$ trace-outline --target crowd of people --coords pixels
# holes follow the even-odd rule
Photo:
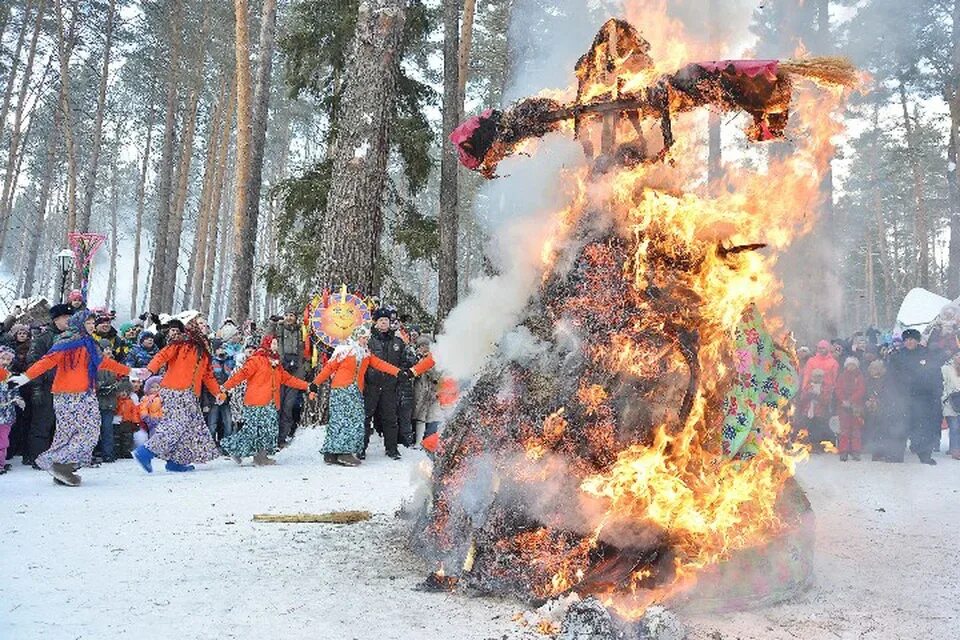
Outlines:
[[[325,395],[325,383],[330,382],[328,427],[323,447],[325,463],[353,467],[364,461],[374,431],[382,436],[387,457],[400,460],[400,446],[414,447],[435,434],[439,423],[438,379],[430,352],[431,338],[420,334],[417,325],[404,324],[395,308],[383,306],[374,310],[372,326],[360,325],[344,343],[314,359],[299,311],[271,317],[262,332],[251,321],[240,327],[229,318],[214,332],[197,310],[174,315],[146,314],[115,327],[115,313],[87,308],[81,292],[73,291],[65,303],[51,306],[47,324],[28,323],[22,309],[17,309],[3,322],[0,350],[0,474],[10,471],[12,458],[21,456],[23,466],[48,471],[59,485],[78,486],[81,480],[76,470],[132,456],[146,472],[153,472],[153,459],[164,460],[167,472],[186,472],[219,456],[230,456],[240,465],[249,457],[257,467],[277,463],[271,456],[291,442],[304,415],[305,399]]]
[[[903,462],[908,448],[924,464],[935,465],[934,453],[940,450],[941,434],[944,427],[948,429],[948,456],[960,461],[960,340],[958,336],[959,308],[947,307],[940,315],[939,319],[923,333],[913,328],[905,329],[900,336],[885,339],[876,331],[859,332],[847,340],[821,340],[813,351],[805,347],[798,349],[801,371],[801,388],[796,400],[794,425],[797,432],[804,432],[815,451],[836,451],[842,460],[860,460],[865,453],[874,461]]]

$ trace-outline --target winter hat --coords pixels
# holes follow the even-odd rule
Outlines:
[[[96,316],[96,325],[105,324],[111,324],[113,319],[109,314],[105,313],[98,313]]]
[[[851,364],[855,365],[858,369],[860,366],[860,362],[858,358],[850,356],[845,359],[844,363],[844,367]]]
[[[67,299],[71,302],[76,301],[83,302],[83,293],[79,290],[76,289],[71,291],[68,295]]]
[[[380,307],[374,311],[372,317],[374,322],[382,318],[391,319],[391,311],[384,307]]]
[[[23,332],[27,333],[29,335],[30,331],[30,327],[28,325],[20,323],[15,323],[11,328],[9,332],[11,336],[16,336],[18,333]]]
[[[220,349],[223,345],[223,340],[222,340],[218,338],[214,338],[210,341],[211,345],[211,349],[214,350]]]
[[[138,343],[142,345],[145,339],[150,338],[155,340],[156,338],[155,334],[149,331],[145,331],[140,334],[138,339]]]
[[[50,317],[54,320],[59,317],[66,316],[71,316],[73,313],[73,309],[69,306],[65,304],[58,304],[51,307],[49,311]]]
[[[181,331],[181,332],[185,330],[185,326],[183,322],[177,318],[170,318],[164,326],[168,328],[176,328]]]
[[[184,326],[188,325],[189,323],[197,318],[202,314],[197,310],[192,309],[183,312],[179,314],[176,318],[182,322]]]
[[[111,341],[106,339],[103,339],[98,341],[99,346],[103,349],[110,349],[112,352],[114,344]]]
[[[819,349],[824,348],[829,350],[831,348],[831,344],[827,340],[823,339],[825,340],[820,340],[817,344],[817,348]]]
[[[145,381],[144,385],[143,390],[145,394],[149,394],[154,392],[160,384],[162,380],[161,376],[152,376]]]
[[[921,339],[921,333],[916,329],[906,329],[902,334],[902,340],[905,341],[912,338],[918,341],[922,340]]]
[[[430,337],[425,335],[421,335],[416,342],[416,346],[418,347],[422,346],[430,348],[432,341]]]
[[[9,355],[14,356],[16,355],[14,350],[8,346],[4,345],[0,345],[0,355],[5,354],[11,354]]]

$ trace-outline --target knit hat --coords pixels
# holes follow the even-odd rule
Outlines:
[[[142,345],[144,340],[148,338],[156,340],[155,334],[149,331],[144,331],[139,335],[138,339],[138,343]]]
[[[96,316],[96,325],[105,324],[111,324],[113,319],[109,314],[105,313],[98,313]]]
[[[81,291],[77,289],[70,291],[67,297],[68,301],[83,301],[83,295]]]
[[[15,323],[11,328],[9,332],[11,336],[16,336],[18,333],[23,332],[27,333],[29,335],[30,331],[30,327],[28,325],[21,323]]]
[[[161,376],[152,376],[145,381],[144,385],[143,390],[145,394],[149,394],[154,392],[160,384],[162,380]]]
[[[907,329],[902,332],[902,340],[914,339],[920,342],[921,338],[921,333],[916,329]]]
[[[11,354],[9,355],[14,356],[16,355],[14,350],[10,347],[5,345],[0,345],[0,355],[5,354]]]

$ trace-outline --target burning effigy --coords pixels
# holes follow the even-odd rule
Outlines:
[[[711,609],[772,601],[807,586],[812,572],[812,513],[792,473],[807,448],[790,440],[786,408],[798,385],[793,353],[781,321],[767,315],[775,309],[780,286],[773,272],[777,253],[808,228],[838,125],[827,115],[856,77],[845,60],[819,58],[791,61],[726,61],[690,64],[674,74],[658,69],[648,43],[626,21],[610,20],[576,67],[578,86],[573,101],[539,97],[467,121],[451,138],[465,165],[492,178],[501,159],[520,150],[534,156],[537,139],[551,132],[572,133],[592,163],[569,177],[576,193],[541,244],[542,279],[515,332],[530,346],[522,359],[501,344],[466,391],[442,434],[432,474],[432,490],[410,536],[414,549],[438,567],[427,581],[434,587],[513,595],[534,603],[574,593],[593,597],[624,619],[639,617],[652,603],[690,601]],[[794,150],[769,159],[764,171],[727,177],[714,195],[698,195],[693,170],[683,167],[682,155],[690,149],[683,115],[701,107],[748,114],[747,138],[756,142],[784,140],[794,126]]]

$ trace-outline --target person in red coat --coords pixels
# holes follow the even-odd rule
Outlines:
[[[855,357],[848,357],[845,361],[843,370],[839,375],[837,381],[835,395],[840,431],[839,447],[840,459],[845,462],[850,457],[858,461],[862,446],[861,438],[864,422],[863,418],[866,393],[866,386],[864,377],[860,369],[860,362]]]

